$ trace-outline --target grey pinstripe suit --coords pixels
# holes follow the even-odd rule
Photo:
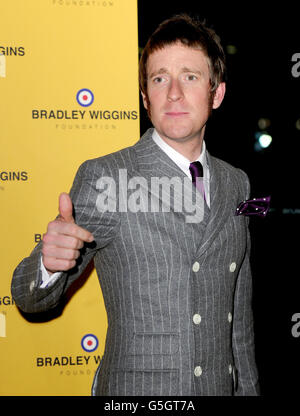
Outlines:
[[[108,328],[104,355],[94,379],[92,394],[99,395],[259,395],[258,378],[255,362],[251,301],[252,287],[249,260],[250,241],[247,218],[234,215],[237,205],[249,195],[249,183],[245,173],[220,160],[209,155],[211,207],[205,209],[203,222],[187,224],[183,213],[174,211],[153,213],[137,212],[112,212],[100,213],[96,208],[97,191],[95,183],[101,176],[110,176],[118,180],[118,169],[127,169],[128,177],[141,176],[150,181],[151,176],[184,177],[184,173],[176,165],[152,140],[150,128],[135,145],[115,153],[83,163],[76,176],[70,193],[74,206],[76,223],[92,232],[95,238],[96,247],[87,247],[77,268],[63,275],[52,287],[45,289],[38,288],[42,278],[39,266],[41,243],[37,246],[29,257],[24,259],[15,270],[12,285],[12,293],[16,303],[22,310],[30,312],[42,311],[55,306],[59,301],[61,295],[80,274],[93,257],[100,281],[108,316]]]

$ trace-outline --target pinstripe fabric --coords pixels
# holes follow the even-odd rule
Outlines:
[[[108,328],[104,355],[94,379],[92,394],[97,395],[255,395],[259,394],[258,379],[255,362],[251,300],[251,275],[249,263],[250,241],[246,217],[234,216],[237,205],[249,196],[249,183],[245,173],[208,154],[208,161],[211,175],[211,209],[205,208],[203,221],[199,223],[186,223],[184,212],[176,212],[172,204],[170,212],[125,212],[101,213],[95,208],[98,192],[95,181],[104,176],[114,177],[117,183],[119,169],[127,169],[128,178],[140,175],[149,182],[153,176],[179,177],[183,179],[185,175],[152,140],[151,128],[135,145],[112,154],[86,162],[79,168],[70,193],[74,206],[76,222],[93,233],[96,241],[85,247],[79,266],[65,274],[50,288],[39,289],[40,278],[39,264],[41,244],[36,247],[30,257],[23,260],[15,270],[12,285],[12,294],[18,306],[25,311],[38,312],[55,306],[59,301],[61,295],[80,274],[93,257],[102,290],[108,317]],[[201,323],[194,323],[194,314],[200,315]],[[200,376],[193,373],[196,367],[200,368]]]

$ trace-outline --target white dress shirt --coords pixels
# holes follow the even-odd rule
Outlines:
[[[154,130],[152,137],[154,141],[172,160],[190,179],[192,179],[191,172],[190,174],[189,166],[191,162],[197,161],[201,162],[203,169],[203,180],[206,202],[209,208],[210,206],[209,180],[209,170],[207,160],[206,145],[204,140],[203,140],[201,153],[196,160],[190,161],[184,156],[169,145],[161,138],[155,129]]]
[[[169,145],[161,138],[155,129],[154,129],[152,137],[154,141],[167,155],[190,179],[192,179],[190,171],[189,166],[191,162],[184,156]],[[200,161],[202,165],[203,169],[203,180],[206,202],[209,208],[210,206],[209,179],[209,170],[207,162],[207,158],[206,145],[204,140],[203,140],[201,153],[197,159],[192,161]],[[44,265],[41,256],[41,260],[42,282],[39,288],[46,288],[52,284],[61,276],[62,272],[57,272],[51,275],[47,271]]]

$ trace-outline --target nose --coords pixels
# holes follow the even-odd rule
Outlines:
[[[179,100],[180,99],[183,97],[183,91],[181,86],[178,80],[177,79],[173,79],[170,83],[167,97],[170,102]]]

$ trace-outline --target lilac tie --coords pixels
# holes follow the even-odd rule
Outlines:
[[[202,165],[199,161],[195,161],[195,162],[190,163],[189,169],[191,173],[192,178],[192,182],[201,193],[203,196],[205,201],[206,201],[204,188],[203,179],[203,169]],[[199,178],[197,181],[196,178]]]

